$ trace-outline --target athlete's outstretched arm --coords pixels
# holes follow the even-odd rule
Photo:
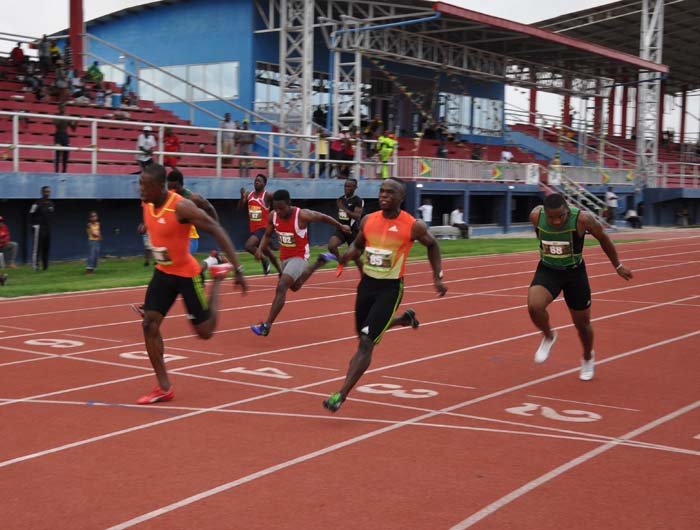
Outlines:
[[[604,251],[618,274],[620,276],[627,280],[633,277],[632,271],[620,263],[615,246],[599,222],[592,216],[586,212],[580,212],[578,220],[579,224],[599,241],[601,247]]]
[[[413,223],[411,234],[411,238],[423,244],[428,250],[428,255],[434,275],[434,286],[440,297],[444,296],[447,291],[447,287],[443,284],[442,279],[443,274],[442,271],[440,247],[437,241],[429,231],[424,221],[418,220]]]
[[[179,222],[184,223],[191,223],[199,229],[211,235],[223,250],[230,262],[235,268],[235,283],[241,286],[243,292],[247,292],[247,287],[237,255],[233,244],[225,230],[213,219],[209,215],[199,208],[191,200],[183,199],[176,206],[175,213]]]
[[[201,195],[196,193],[191,193],[190,200],[195,203],[196,206],[203,210],[218,223],[220,222],[218,214],[216,210],[213,206],[205,197]]]
[[[246,191],[244,187],[241,187],[240,192],[240,200],[237,205],[237,209],[243,209],[247,204],[247,200]]]
[[[342,224],[336,219],[320,212],[314,210],[302,209],[299,213],[299,219],[307,225],[312,222],[323,222],[333,226],[347,234],[351,234],[351,228],[347,225]]]
[[[364,225],[367,218],[365,217],[360,223],[360,227],[357,235],[353,242],[349,247],[347,251],[339,257],[339,263],[344,265],[351,261],[358,259],[364,250],[366,242],[363,232]]]

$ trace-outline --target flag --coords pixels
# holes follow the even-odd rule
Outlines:
[[[496,165],[495,164],[492,168],[492,179],[498,179],[502,177],[502,172],[500,168]]]
[[[629,170],[626,175],[626,180],[630,182],[633,182],[635,178],[633,170]]]
[[[421,159],[420,176],[430,176],[431,170],[431,164],[429,159]]]
[[[605,172],[601,172],[602,182],[603,184],[607,184],[610,180],[610,176],[606,173]]]

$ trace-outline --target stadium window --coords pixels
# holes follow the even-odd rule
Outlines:
[[[139,80],[139,94],[142,99],[152,100],[156,103],[166,103],[177,102],[181,100],[192,101],[204,101],[217,99],[200,90],[192,89],[187,84],[172,77],[169,73],[186,80],[193,85],[224,99],[234,99],[239,97],[239,62],[234,62],[192,65],[174,65],[165,67],[161,69],[146,68],[139,70],[139,77],[143,80],[148,81],[164,90],[159,90]]]

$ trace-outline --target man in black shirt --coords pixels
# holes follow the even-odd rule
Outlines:
[[[38,270],[39,260],[41,260],[44,270],[48,269],[48,262],[50,246],[50,239],[51,235],[50,231],[51,223],[55,209],[53,203],[50,199],[50,186],[44,186],[41,188],[42,198],[32,205],[29,214],[29,220],[33,230],[33,241],[32,264],[34,270]]]
[[[351,234],[346,234],[340,230],[336,231],[329,241],[328,246],[329,251],[339,258],[338,247],[344,243],[351,244],[356,237],[359,226],[359,222],[363,215],[364,201],[355,194],[358,184],[356,179],[348,178],[344,185],[344,194],[337,199],[338,217],[339,222],[350,227],[352,231]],[[362,271],[362,263],[359,258],[354,260],[361,273]]]

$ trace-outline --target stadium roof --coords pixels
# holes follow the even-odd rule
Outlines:
[[[537,26],[560,35],[584,39],[630,54],[638,54],[639,50],[642,0],[624,0],[538,22]],[[700,41],[697,37],[697,28],[700,21],[700,2],[696,0],[666,0],[663,34],[663,62],[669,66],[670,72],[666,84],[666,92],[673,93],[686,89],[692,90],[700,88],[700,74],[697,67],[700,62]]]

